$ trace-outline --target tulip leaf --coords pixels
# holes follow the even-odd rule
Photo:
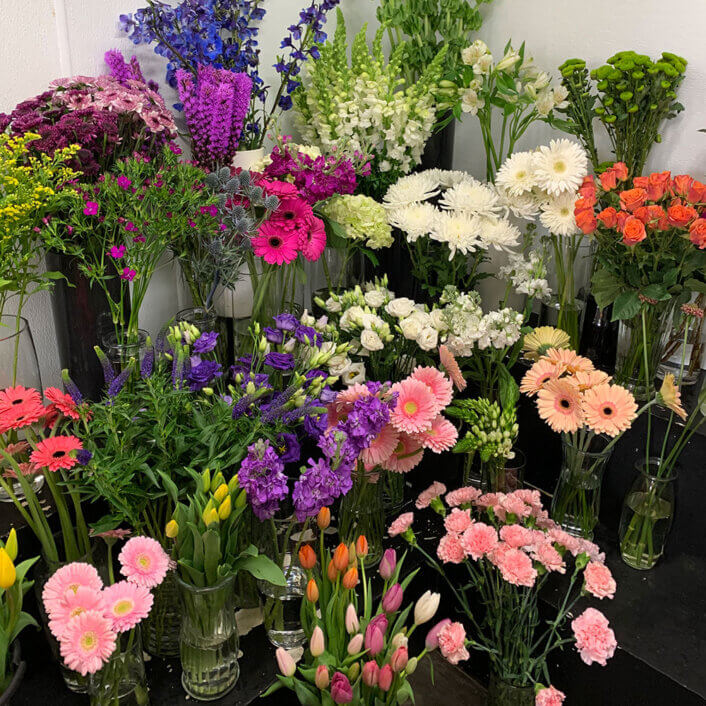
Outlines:
[[[251,574],[254,578],[265,581],[277,586],[286,586],[286,581],[282,570],[270,559],[264,555],[252,556],[241,556],[234,562],[234,567],[236,571],[246,571]]]

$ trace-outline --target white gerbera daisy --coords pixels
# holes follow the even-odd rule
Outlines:
[[[558,196],[565,192],[573,192],[578,189],[587,173],[588,160],[585,150],[576,142],[567,139],[551,140],[549,146],[541,146],[533,155],[533,166],[537,186],[552,196]]]
[[[400,178],[396,183],[390,186],[383,199],[385,208],[392,209],[408,205],[412,203],[426,201],[436,196],[439,192],[439,183],[434,174],[426,171]]]
[[[506,191],[511,196],[516,197],[532,191],[536,184],[533,166],[534,162],[533,154],[530,152],[516,152],[507,158],[498,171],[495,180],[495,184]]]
[[[497,250],[502,251],[508,251],[515,247],[519,244],[521,237],[521,231],[515,226],[505,219],[497,218],[487,218],[482,220],[480,237],[485,247],[492,247]]]
[[[432,228],[439,210],[431,204],[427,203],[414,203],[404,207],[398,208],[392,211],[388,212],[388,222],[391,226],[399,229],[405,233],[409,242],[414,242],[420,237],[428,235]]]
[[[533,220],[539,213],[540,201],[534,193],[530,192],[517,196],[510,196],[504,188],[500,187],[496,187],[500,205],[510,210],[515,217],[525,220]]]
[[[430,237],[435,240],[446,243],[450,250],[449,260],[453,259],[457,251],[465,254],[475,251],[480,241],[480,225],[478,219],[461,213],[447,212],[440,212],[437,216],[433,229],[430,233]]]
[[[478,181],[469,179],[458,184],[445,192],[440,201],[442,207],[449,210],[461,211],[469,215],[476,215],[484,217],[493,217],[502,210],[497,193],[493,189]]]
[[[574,206],[577,195],[573,192],[569,192],[561,195],[548,201],[541,206],[540,222],[553,234],[561,236],[571,236],[579,233],[574,214]]]

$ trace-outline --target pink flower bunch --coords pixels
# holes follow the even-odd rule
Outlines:
[[[418,366],[406,379],[391,386],[381,385],[376,393],[371,392],[370,385],[354,385],[339,393],[328,409],[328,420],[330,428],[348,417],[356,400],[361,397],[374,394],[386,401],[394,400],[389,422],[366,449],[361,452],[360,459],[368,471],[378,467],[397,473],[405,473],[413,469],[421,462],[425,449],[438,454],[450,449],[455,445],[458,433],[456,427],[441,414],[452,400],[453,392],[451,380],[436,368]],[[442,484],[431,488],[428,496],[420,497],[420,502],[426,507],[438,495],[446,491]]]
[[[135,537],[126,543],[120,555],[121,572],[128,578],[108,586],[104,585],[95,567],[81,562],[70,563],[57,570],[44,586],[42,598],[49,620],[49,628],[59,642],[61,654],[67,666],[83,675],[98,671],[114,652],[119,634],[131,630],[150,613],[153,602],[151,590],[164,580],[169,564],[169,557],[155,540],[145,537]]]
[[[565,694],[552,686],[544,687],[537,691],[535,699],[535,706],[562,706],[565,699]]]

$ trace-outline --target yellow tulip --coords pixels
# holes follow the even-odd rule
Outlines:
[[[18,551],[18,543],[17,536],[15,528],[12,528],[7,539],[5,543],[5,548],[11,560],[14,562],[17,557]]]
[[[179,529],[178,523],[173,519],[168,522],[166,526],[165,531],[167,537],[172,539],[177,537]]]
[[[203,518],[205,523],[207,527],[213,524],[219,524],[219,515],[218,511],[214,508],[209,511],[204,513],[204,517]]]
[[[232,503],[230,495],[227,495],[225,499],[220,506],[218,510],[218,517],[223,521],[227,519],[230,515],[232,511]]]
[[[14,585],[16,578],[16,572],[14,564],[10,556],[3,546],[0,550],[0,589],[8,589]]]
[[[223,483],[218,487],[214,493],[214,499],[218,504],[222,503],[225,498],[229,495],[229,489],[227,484]]]

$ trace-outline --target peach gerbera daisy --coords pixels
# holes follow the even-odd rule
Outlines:
[[[439,348],[439,353],[441,365],[442,365],[458,390],[463,391],[467,385],[466,381],[458,364],[453,354],[446,345],[441,345]]]
[[[422,445],[412,437],[403,433],[400,435],[398,444],[391,456],[383,462],[382,467],[392,472],[405,473],[416,467],[421,462],[423,455]]]
[[[567,349],[552,348],[547,351],[545,358],[563,367],[565,371],[573,374],[577,372],[589,372],[595,369],[591,360],[585,357],[578,355],[575,351]]]
[[[584,391],[593,387],[610,382],[611,376],[604,372],[599,370],[588,371],[590,372],[579,371],[574,374],[574,380],[578,386],[580,391]]]
[[[388,423],[371,443],[369,447],[365,449],[361,452],[361,459],[367,468],[373,468],[380,465],[390,457],[398,446],[399,440],[399,433]]]
[[[441,411],[451,403],[453,396],[453,385],[451,379],[435,368],[419,366],[415,368],[410,377],[426,384],[431,390],[437,402],[437,412]]]
[[[586,423],[595,433],[604,433],[612,437],[616,436],[629,428],[636,415],[637,405],[633,396],[629,391],[619,385],[601,384],[584,392],[582,408]]]
[[[438,415],[433,421],[431,427],[424,431],[414,435],[414,437],[425,449],[429,449],[435,453],[441,453],[450,449],[455,445],[458,437],[458,431],[452,423],[441,415]]]
[[[662,403],[681,418],[684,420],[688,417],[681,403],[681,398],[680,389],[675,384],[675,376],[671,373],[667,373],[664,377],[662,385],[659,392],[659,398]]]
[[[409,378],[393,386],[393,391],[398,393],[397,403],[390,416],[392,425],[399,431],[405,432],[410,434],[424,431],[429,428],[438,412],[436,399],[432,391],[427,384],[418,380]]]
[[[541,390],[551,379],[557,379],[561,373],[561,369],[551,362],[545,359],[541,359],[533,365],[530,369],[524,376],[521,382],[520,391],[532,397]]]
[[[538,393],[537,407],[541,418],[545,420],[555,432],[575,432],[580,428],[583,422],[583,417],[581,401],[581,395],[577,387],[572,382],[562,379],[552,379]]]

